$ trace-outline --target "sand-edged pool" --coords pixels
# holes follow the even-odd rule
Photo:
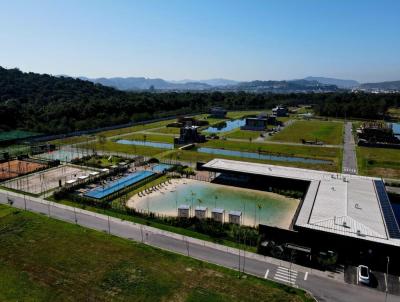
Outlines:
[[[138,210],[152,212],[170,216],[176,216],[178,206],[185,204],[192,207],[201,206],[208,208],[208,217],[210,217],[212,208],[221,208],[225,210],[225,221],[228,221],[228,215],[229,211],[241,211],[243,216],[242,220],[244,225],[254,226],[260,223],[285,228],[289,227],[300,200],[285,197],[274,193],[247,189],[230,186],[216,184],[188,179],[173,179],[171,184],[169,184],[157,191],[143,196],[135,195],[128,201],[127,205]]]

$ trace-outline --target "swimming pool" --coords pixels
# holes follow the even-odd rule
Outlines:
[[[220,133],[227,132],[245,125],[245,119],[238,119],[236,120],[231,120],[219,123],[219,124],[215,126],[211,126],[204,130],[205,132],[212,133]]]
[[[162,173],[172,168],[174,166],[167,164],[158,164],[154,166],[151,169],[153,172]]]
[[[267,192],[236,187],[216,184],[188,179],[173,179],[171,184],[153,193],[140,197],[137,195],[131,198],[127,205],[139,211],[151,212],[169,216],[177,216],[177,208],[181,205],[190,205],[193,216],[193,209],[197,206],[207,207],[207,217],[210,217],[212,209],[217,208],[225,209],[225,221],[227,221],[229,211],[238,211],[242,212],[243,224],[251,226],[258,225],[259,223],[286,228],[289,227],[300,200],[293,199]]]
[[[144,171],[139,171],[135,172],[115,181],[111,182],[104,186],[98,187],[84,194],[84,196],[99,199],[103,198],[128,186],[134,184],[151,176],[156,173],[149,171]]]

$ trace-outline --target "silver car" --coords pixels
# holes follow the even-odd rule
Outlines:
[[[370,271],[368,267],[364,265],[359,265],[358,268],[358,281],[361,283],[368,285],[370,282]]]

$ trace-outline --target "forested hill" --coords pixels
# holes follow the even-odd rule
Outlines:
[[[388,106],[400,106],[400,94],[387,95],[383,94],[345,93],[310,93],[284,94],[229,92],[209,92],[197,93],[185,92],[179,93],[125,92],[86,81],[76,79],[31,73],[24,73],[16,69],[5,69],[0,67],[0,130],[21,129],[44,133],[64,133],[79,130],[90,129],[176,114],[183,114],[207,111],[212,106],[222,106],[229,110],[260,109],[271,108],[278,104],[294,105],[299,104],[313,104],[316,111],[322,115],[373,118],[381,118]]]
[[[5,69],[0,66],[0,129],[5,130],[19,128],[45,133],[59,133],[124,123],[136,119],[151,118],[155,112],[172,112],[189,110],[187,101],[175,99],[171,100],[167,97],[156,99],[149,94],[131,94],[87,81],[65,77],[56,77],[44,74],[24,73],[16,69]]]

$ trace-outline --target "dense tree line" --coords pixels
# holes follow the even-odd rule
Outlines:
[[[389,106],[400,106],[400,95],[394,95],[353,93],[271,94],[259,94],[239,92],[179,92],[158,93],[153,91],[137,92],[125,92],[86,81],[63,77],[56,77],[44,74],[24,73],[16,69],[5,69],[0,67],[0,130],[7,130],[19,128],[45,133],[61,133],[113,125],[176,114],[182,114],[207,111],[211,106],[219,105],[231,110],[270,108],[278,104],[296,105],[301,104],[313,104],[318,114],[329,116],[343,116],[365,118],[381,118]]]

